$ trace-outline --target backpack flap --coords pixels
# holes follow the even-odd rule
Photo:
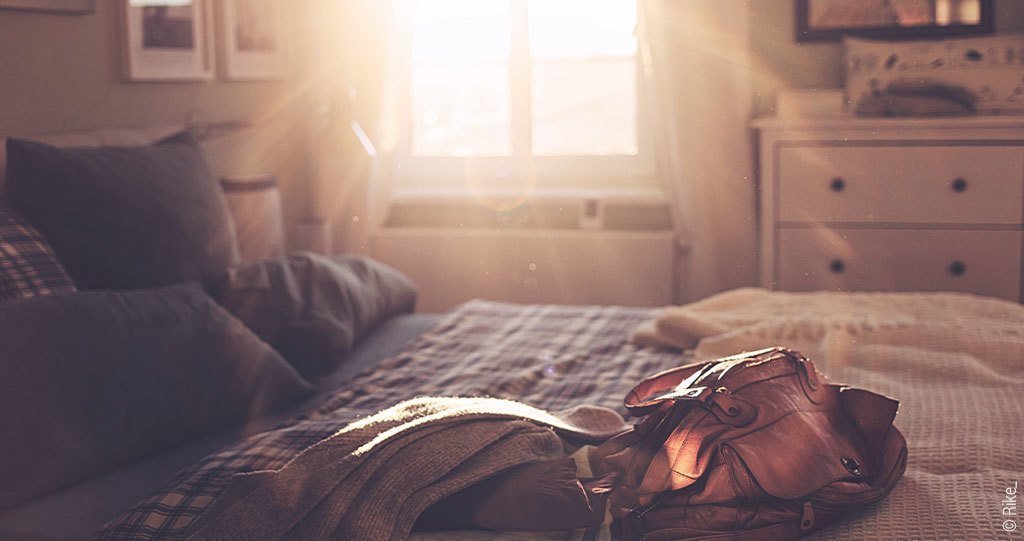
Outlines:
[[[685,365],[657,373],[644,379],[631,389],[624,400],[624,405],[632,416],[642,416],[651,414],[660,406],[672,401],[697,399],[702,401],[706,399],[714,389],[708,387],[705,382],[723,379],[732,368],[740,366],[754,358],[760,357],[771,358],[777,357],[787,350],[776,347],[740,354],[716,360]]]
[[[788,500],[804,498],[825,486],[838,481],[863,484],[863,489],[868,490],[867,480],[875,473],[872,468],[875,461],[870,459],[855,429],[839,410],[825,411],[800,411],[789,414],[772,424],[723,444],[733,450],[743,463],[733,467],[746,467],[759,487],[751,487],[754,494],[762,490],[769,495]]]

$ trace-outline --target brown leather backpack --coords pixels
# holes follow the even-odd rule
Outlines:
[[[885,498],[905,471],[907,452],[905,439],[892,424],[899,402],[867,391],[826,383],[809,360],[793,350],[773,348],[668,370],[643,380],[626,396],[625,407],[640,419],[633,428],[597,447],[591,459],[597,473],[621,472],[620,484],[612,492],[613,532],[617,539],[655,541],[686,539],[773,540],[795,539],[836,522],[844,512]]]

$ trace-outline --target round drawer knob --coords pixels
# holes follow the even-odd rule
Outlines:
[[[955,276],[963,276],[966,272],[966,264],[960,260],[956,260],[951,262],[949,266],[949,273]]]
[[[954,191],[958,193],[961,193],[967,190],[968,185],[967,181],[963,178],[956,178],[951,182],[951,186]]]
[[[832,273],[836,274],[840,274],[844,272],[845,268],[845,263],[840,259],[833,259],[829,264],[829,269]]]
[[[836,177],[831,180],[830,185],[830,189],[835,192],[842,192],[845,188],[846,184],[845,180],[841,177]]]

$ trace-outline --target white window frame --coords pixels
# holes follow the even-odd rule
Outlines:
[[[408,18],[401,45],[402,53],[400,116],[402,124],[396,146],[392,192],[395,196],[440,193],[449,195],[466,191],[466,176],[472,176],[474,189],[479,192],[501,194],[508,192],[573,190],[582,188],[590,190],[615,190],[658,189],[649,118],[651,113],[646,78],[642,76],[642,66],[639,43],[635,54],[637,155],[578,155],[532,156],[531,56],[528,40],[528,0],[511,0],[510,102],[512,155],[468,157],[442,156],[414,156],[411,151],[414,122],[412,115],[412,17]]]

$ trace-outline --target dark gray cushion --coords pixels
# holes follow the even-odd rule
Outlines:
[[[7,189],[12,204],[44,235],[80,289],[132,289],[165,285],[190,280],[196,281],[216,279],[239,259],[233,224],[223,195],[197,141],[185,132],[150,146],[129,147],[61,148],[16,138],[7,140]]]
[[[397,314],[413,311],[417,293],[411,281],[397,270],[369,258],[358,256],[323,256],[305,251],[286,256],[241,264],[229,271],[226,278],[212,292],[213,297],[275,348],[305,377],[314,378],[329,372],[345,359],[356,340],[377,324]]]
[[[6,507],[210,432],[259,417],[308,394],[312,389],[275,351],[209,298],[197,285],[180,285],[143,291],[72,293],[0,302],[0,480],[0,508]]]

